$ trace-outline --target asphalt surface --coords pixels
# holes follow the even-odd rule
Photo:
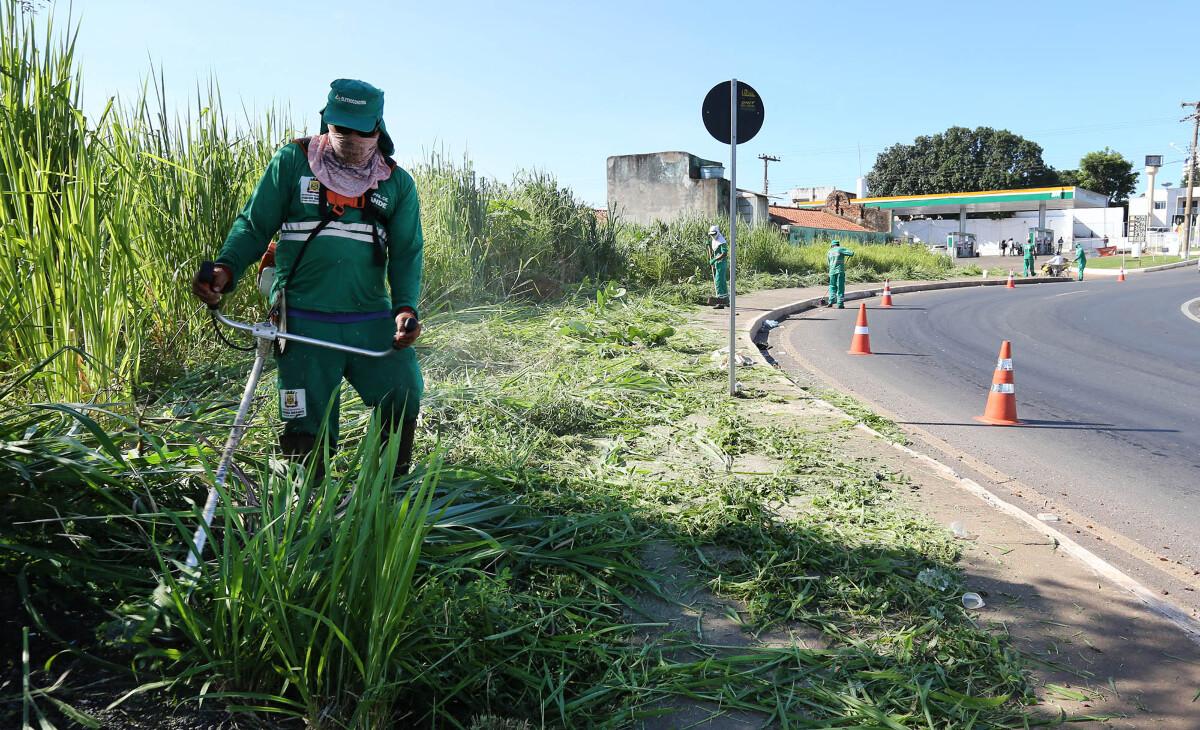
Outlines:
[[[1006,288],[986,287],[895,295],[896,308],[880,309],[878,299],[867,300],[873,357],[847,355],[857,312],[857,301],[842,310],[820,308],[788,321],[782,331],[788,349],[862,399],[930,433],[1160,555],[1200,569],[1200,323],[1186,316],[1181,305],[1200,296],[1200,275],[1190,268],[1132,276],[1128,281],[1102,280]],[[983,412],[1000,345],[1003,339],[1011,340],[1020,427],[985,426],[972,419]]]

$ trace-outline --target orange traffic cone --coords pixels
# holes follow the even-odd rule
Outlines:
[[[890,282],[885,279],[880,306],[884,308],[889,308],[893,306],[891,290],[890,289]]]
[[[1005,288],[1011,289],[1015,288],[1014,275],[1011,269],[1010,270]]]
[[[1117,276],[1117,281],[1122,282],[1126,281],[1125,270],[1123,264],[1120,268],[1118,278]]]
[[[1010,341],[1004,340],[1001,345],[999,356],[994,373],[993,380],[986,404],[984,415],[975,417],[975,420],[992,425],[1016,425],[1021,423],[1017,417],[1013,368]]]
[[[868,324],[867,320],[866,307],[865,302],[860,304],[860,308],[858,314],[851,347],[847,354],[858,355],[871,355]]]

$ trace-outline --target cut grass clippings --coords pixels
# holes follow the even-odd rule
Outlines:
[[[180,448],[189,436],[228,419],[229,400],[189,401],[189,392],[212,393],[211,380],[192,378],[171,391],[175,400],[146,410],[168,416],[141,430],[108,414],[79,430],[80,416],[44,409],[5,423],[1,464],[20,486],[5,499],[48,521],[23,519],[5,535],[0,557],[28,577],[24,614],[44,617],[35,639],[50,646],[68,618],[54,602],[91,580],[91,632],[114,610],[121,640],[88,651],[136,668],[135,681],[164,708],[203,693],[206,709],[225,707],[332,727],[379,728],[405,724],[479,725],[478,717],[543,726],[629,727],[666,710],[700,703],[752,713],[770,724],[794,727],[1024,727],[1024,704],[1035,701],[1022,662],[1005,638],[974,626],[959,604],[954,540],[891,496],[900,478],[842,450],[845,421],[827,425],[764,420],[765,398],[726,400],[723,373],[708,360],[716,336],[687,324],[687,310],[609,288],[606,296],[550,307],[505,307],[433,322],[419,345],[430,385],[419,438],[422,455],[415,479],[391,485],[368,414],[353,397],[346,404],[346,439],[330,480],[316,486],[294,472],[276,473],[259,454],[269,454],[270,430],[253,430],[239,461],[271,497],[255,509],[227,501],[214,526],[213,549],[190,596],[173,576],[196,512],[185,499],[200,500],[212,451]],[[671,541],[709,592],[734,603],[746,636],[737,647],[712,645],[702,636],[657,632],[638,611],[644,595],[672,601],[642,558],[642,547],[655,540]],[[825,648],[762,647],[754,635],[791,626],[819,631]],[[72,474],[81,493],[100,500],[59,503],[47,489],[57,474]],[[68,684],[60,696],[85,709],[106,706],[94,693]],[[748,454],[771,461],[771,470],[727,469]],[[916,579],[927,568],[948,576],[940,590]],[[353,483],[352,506],[339,516],[339,505]],[[238,386],[232,379],[216,389],[232,399]],[[128,449],[140,441],[147,444],[133,462]]]

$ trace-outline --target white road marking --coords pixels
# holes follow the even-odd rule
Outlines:
[[[1086,290],[1079,290],[1053,295],[1052,299],[1053,298],[1070,295],[1073,294],[1086,293]]]
[[[1200,297],[1198,297],[1181,303],[1181,312],[1187,317],[1199,323],[1200,323],[1200,317],[1194,314],[1190,310],[1190,308],[1193,303],[1200,302]]]

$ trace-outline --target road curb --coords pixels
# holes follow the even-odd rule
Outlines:
[[[753,352],[763,364],[772,364],[759,346],[765,340],[765,336],[769,329],[765,325],[766,320],[780,320],[794,314],[820,307],[826,297],[814,297],[790,303],[759,315],[753,319],[741,334],[747,338]],[[1005,285],[1007,279],[979,279],[933,282],[892,286],[890,291],[894,294],[911,293],[925,291]],[[1075,280],[1063,277],[1036,277],[1015,280],[1016,285],[1025,285],[1049,283],[1067,283]],[[845,293],[845,301],[853,301],[878,296],[882,293],[882,286],[875,288],[864,289]]]
[[[1190,258],[1187,260],[1145,268],[1125,269],[1127,275],[1135,273],[1149,273],[1197,265],[1198,259]],[[1111,277],[1119,276],[1121,270],[1117,269],[1103,269],[1092,267],[1086,269],[1088,276]],[[1077,267],[1072,267],[1070,271],[1077,272]]]
[[[893,448],[928,464],[957,486],[971,493],[992,507],[1012,517],[1041,534],[1054,540],[1059,548],[1101,576],[1134,595],[1153,612],[1166,619],[1186,634],[1191,641],[1200,646],[1200,623],[1174,604],[1163,600],[1156,594],[1136,580],[1057,529],[1041,521],[1018,506],[1001,498],[972,479],[961,476],[953,468],[934,458],[891,440],[874,429],[861,422],[854,427],[891,444]]]

